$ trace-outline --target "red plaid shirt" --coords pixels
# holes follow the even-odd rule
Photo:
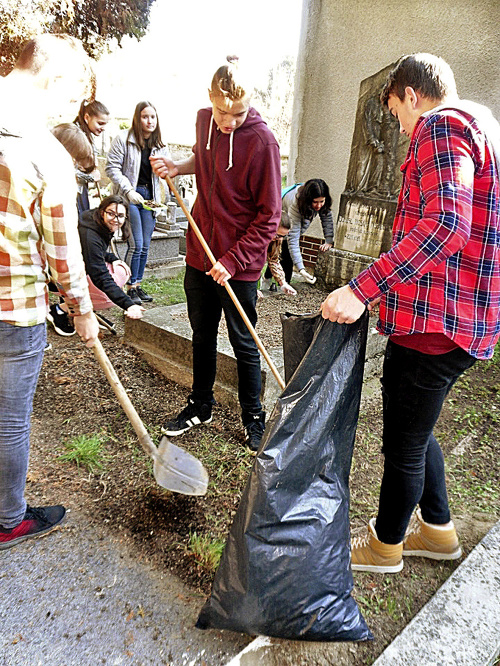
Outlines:
[[[476,358],[491,358],[495,344],[500,336],[500,183],[492,149],[473,116],[455,109],[443,109],[420,117],[414,129],[406,160],[402,166],[403,180],[394,223],[392,248],[350,282],[352,290],[366,304],[382,295],[378,330],[385,335],[406,335],[414,333],[442,333]]]

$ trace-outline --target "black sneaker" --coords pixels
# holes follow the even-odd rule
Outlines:
[[[272,282],[271,283],[269,289],[270,292],[277,292],[277,285],[274,281]]]
[[[7,529],[0,527],[0,550],[8,549],[27,539],[41,536],[47,534],[63,521],[67,510],[63,506],[57,505],[55,506],[34,508],[27,506],[24,518],[20,524],[13,528]]]
[[[257,415],[249,415],[250,421],[245,424],[245,444],[253,451],[258,451],[265,428],[265,412],[262,412]]]
[[[138,294],[138,290],[135,288],[132,288],[128,289],[127,293],[129,297],[133,302],[134,304],[138,305],[142,305],[142,301]]]
[[[143,302],[151,302],[153,301],[153,297],[148,294],[139,286],[138,286],[136,290],[139,297]]]
[[[75,329],[69,318],[68,314],[62,310],[58,304],[51,305],[47,314],[47,320],[51,323],[58,334],[62,336],[71,336],[75,334]]]
[[[168,422],[160,431],[167,436],[174,436],[179,435],[193,427],[202,424],[212,422],[212,405],[209,403],[203,403],[188,397],[188,404],[175,418]]]

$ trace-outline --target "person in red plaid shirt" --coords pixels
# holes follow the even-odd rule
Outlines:
[[[394,223],[392,248],[345,286],[332,292],[322,304],[323,317],[334,322],[351,323],[380,301],[378,331],[389,337],[384,362],[382,382],[384,431],[383,438],[384,469],[377,517],[370,520],[366,534],[352,539],[352,569],[386,573],[401,571],[404,556],[423,556],[438,560],[460,558],[461,550],[448,506],[443,454],[432,432],[445,398],[458,377],[479,359],[489,359],[500,336],[500,127],[487,108],[458,98],[452,69],[440,58],[423,53],[402,57],[390,74],[380,97],[411,142],[402,168],[403,180]],[[409,530],[410,518],[419,505]]]
[[[13,71],[0,82],[2,104],[0,110],[0,551],[9,548],[28,538],[46,534],[62,521],[66,512],[63,506],[29,507],[24,497],[29,451],[30,419],[33,399],[46,345],[47,284],[49,275],[63,294],[74,319],[76,331],[88,346],[93,346],[99,330],[92,308],[77,230],[76,189],[71,158],[46,126],[48,117],[72,110],[70,102],[78,104],[94,82],[89,61],[80,42],[64,35],[45,34],[26,43]]]

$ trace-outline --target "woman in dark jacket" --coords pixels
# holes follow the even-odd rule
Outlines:
[[[79,232],[86,272],[95,287],[102,292],[113,303],[123,309],[128,317],[135,319],[143,317],[144,308],[134,303],[113,278],[112,272],[126,271],[125,282],[130,273],[129,267],[108,249],[115,232],[121,229],[123,241],[130,237],[130,227],[128,219],[128,204],[122,195],[112,195],[103,199],[98,208],[86,211],[80,216],[79,225]],[[94,303],[95,293],[91,287],[91,294]]]

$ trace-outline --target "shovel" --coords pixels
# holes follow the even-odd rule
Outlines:
[[[250,321],[247,316],[240,303],[230,284],[227,281],[224,286],[258,347],[275,377],[281,389],[285,390],[285,383]],[[203,248],[213,265],[216,263],[216,259],[193,218],[187,209],[183,201],[173,183],[172,179],[167,174],[165,178],[170,190],[176,198],[189,223]]]
[[[146,453],[154,462],[154,477],[158,484],[165,489],[187,495],[203,495],[207,492],[208,480],[208,474],[206,470],[198,459],[183,449],[171,443],[167,437],[163,436],[157,449],[153,443],[148,433],[118,377],[98,338],[92,348],[98,361],[138,437],[140,445]]]

